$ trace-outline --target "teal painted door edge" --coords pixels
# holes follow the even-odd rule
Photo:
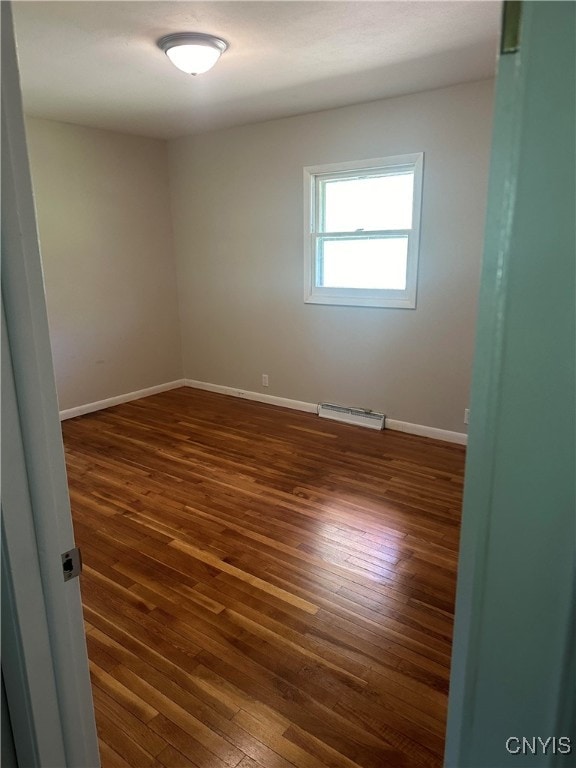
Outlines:
[[[524,4],[519,51],[499,59],[486,233],[473,381],[445,762],[448,768],[532,768],[576,763],[574,728],[573,644],[574,640],[574,565],[576,545],[575,483],[576,387],[575,265],[576,73],[576,5],[571,2],[529,2]],[[566,753],[559,739],[571,739],[571,754]]]
[[[79,579],[64,582],[61,555],[75,546],[52,360],[36,220],[29,168],[11,5],[6,0],[0,4],[1,39],[2,270],[3,353],[2,358],[2,555],[2,588],[11,601],[6,612],[3,599],[2,629],[11,629],[8,649],[3,644],[2,669],[18,761],[30,766],[69,768],[99,768],[100,764],[83,618]]]

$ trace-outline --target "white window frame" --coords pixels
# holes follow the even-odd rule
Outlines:
[[[389,157],[311,166],[304,167],[304,299],[306,303],[349,306],[380,307],[414,309],[416,304],[423,170],[423,152]],[[402,230],[385,230],[352,232],[326,232],[320,230],[322,203],[320,199],[320,181],[350,177],[354,178],[359,172],[394,174],[408,171],[414,173],[412,229]],[[408,238],[406,289],[401,290],[342,288],[330,288],[317,285],[317,244],[322,239],[361,239],[395,237],[405,234]]]

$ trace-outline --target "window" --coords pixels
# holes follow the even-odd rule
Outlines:
[[[364,161],[308,167],[304,169],[305,197],[305,301],[311,303],[379,307],[416,308],[416,292],[423,157],[422,153]]]

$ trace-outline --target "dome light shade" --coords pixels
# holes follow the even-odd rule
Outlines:
[[[228,43],[220,38],[210,35],[198,33],[174,33],[161,38],[157,43],[158,47],[163,50],[175,66],[186,73],[194,75],[205,73],[215,65],[221,55],[228,47]]]

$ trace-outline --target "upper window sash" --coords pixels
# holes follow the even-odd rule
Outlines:
[[[310,198],[310,210],[309,215],[310,233],[326,233],[330,231],[326,229],[325,222],[326,215],[325,194],[326,184],[331,182],[392,176],[409,175],[414,176],[413,199],[413,209],[417,191],[417,166],[422,157],[420,153],[390,158],[382,161],[376,160],[363,161],[359,163],[332,164],[335,171],[329,171],[330,165],[306,167],[305,172],[310,180],[312,187],[312,194]],[[372,230],[346,230],[351,232],[360,231],[374,231]],[[413,214],[411,230],[415,226]]]

